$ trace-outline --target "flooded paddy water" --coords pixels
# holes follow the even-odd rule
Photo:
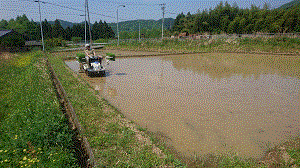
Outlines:
[[[108,71],[106,77],[89,78],[85,74],[81,74],[100,94],[130,119],[151,131],[164,135],[168,145],[172,146],[179,152],[188,158],[195,155],[216,154],[231,152],[243,157],[260,158],[268,149],[299,135],[300,125],[299,111],[300,57],[289,57],[243,54],[192,54],[188,55],[153,57],[141,57],[119,58],[106,67]],[[79,65],[74,61],[67,61],[68,65],[76,71]]]

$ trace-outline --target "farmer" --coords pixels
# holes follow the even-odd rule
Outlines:
[[[96,56],[95,50],[90,48],[90,46],[91,45],[87,44],[85,46],[85,51],[87,63],[89,66],[90,68],[90,59],[93,57],[98,57],[98,60],[102,66],[102,56]]]

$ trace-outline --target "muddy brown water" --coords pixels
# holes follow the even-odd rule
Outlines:
[[[240,156],[245,157],[261,158],[268,149],[299,135],[300,130],[299,113],[300,57],[267,56],[244,54],[194,54],[190,55],[134,58],[120,58],[106,67],[108,71],[106,77],[89,78],[83,74],[81,75],[112,104],[130,119],[151,131],[161,133],[168,139],[167,143],[172,146],[183,155],[189,157],[196,155],[235,153]],[[74,70],[78,70],[78,64],[73,60],[66,63]]]

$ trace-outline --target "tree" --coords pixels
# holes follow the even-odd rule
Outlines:
[[[52,27],[50,23],[47,23],[49,22],[45,19],[46,20],[42,22],[43,34],[43,35],[45,39],[49,39],[53,38],[52,33]]]
[[[59,20],[57,19],[56,19],[52,28],[52,37],[55,38],[61,38],[65,39],[66,37],[66,33],[64,29],[61,25]]]
[[[106,39],[114,37],[114,33],[113,35],[112,33],[109,28],[110,28],[107,24],[105,20],[103,23],[104,34],[103,37],[104,38]]]
[[[94,40],[101,38],[100,37],[100,26],[97,21],[93,24],[92,31],[92,35]]]
[[[115,34],[112,28],[109,26],[108,29],[108,38],[114,38],[115,36]]]
[[[33,21],[29,22],[26,23],[26,28],[27,28],[25,32],[25,34],[29,39],[30,40],[35,40],[39,39],[40,35],[40,30],[38,25]]]
[[[185,16],[182,12],[181,14],[179,14],[176,18],[174,22],[174,24],[172,28],[172,31],[177,31],[181,32],[181,30],[182,30],[184,26],[183,27],[184,20],[182,20],[186,17]]]
[[[77,24],[73,26],[71,30],[72,30],[71,33],[72,37],[82,37],[80,38],[85,39],[85,24],[83,23],[79,24]],[[89,40],[89,35],[90,37],[89,32],[89,27],[87,21],[86,24],[87,28],[86,26],[87,34],[87,40]]]
[[[73,37],[71,28],[68,26],[65,30],[66,34],[65,39],[70,41],[72,37]]]
[[[7,29],[8,23],[7,21],[3,19],[3,20],[0,21],[0,30],[3,30]]]

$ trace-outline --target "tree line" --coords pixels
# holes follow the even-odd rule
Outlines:
[[[231,5],[227,2],[221,2],[213,9],[199,11],[195,14],[191,14],[189,11],[186,15],[182,13],[177,16],[172,27],[171,31],[174,35],[181,33],[186,32],[190,34],[205,34],[213,34],[228,33],[232,34],[234,33],[239,34],[264,33],[285,33],[300,32],[300,5],[291,7],[287,9],[270,9],[266,3],[262,8],[252,5],[250,9],[243,9],[239,8],[236,4]]]
[[[59,20],[55,20],[54,24],[52,25],[46,20],[42,21],[43,35],[45,40],[56,38],[59,38],[65,40],[70,40],[74,37],[79,37],[83,40],[85,37],[85,24],[83,23],[77,24],[72,27],[63,28]],[[24,13],[24,15],[15,17],[17,19],[12,19],[8,21],[4,20],[4,19],[0,21],[0,30],[12,29],[22,34],[27,38],[26,40],[41,40],[40,25],[38,22],[30,21]],[[92,38],[94,40],[102,38],[103,39],[114,38],[115,34],[110,26],[109,27],[105,21],[100,20],[98,23],[97,21],[91,26]],[[87,39],[90,39],[89,31],[89,27],[87,22]]]

